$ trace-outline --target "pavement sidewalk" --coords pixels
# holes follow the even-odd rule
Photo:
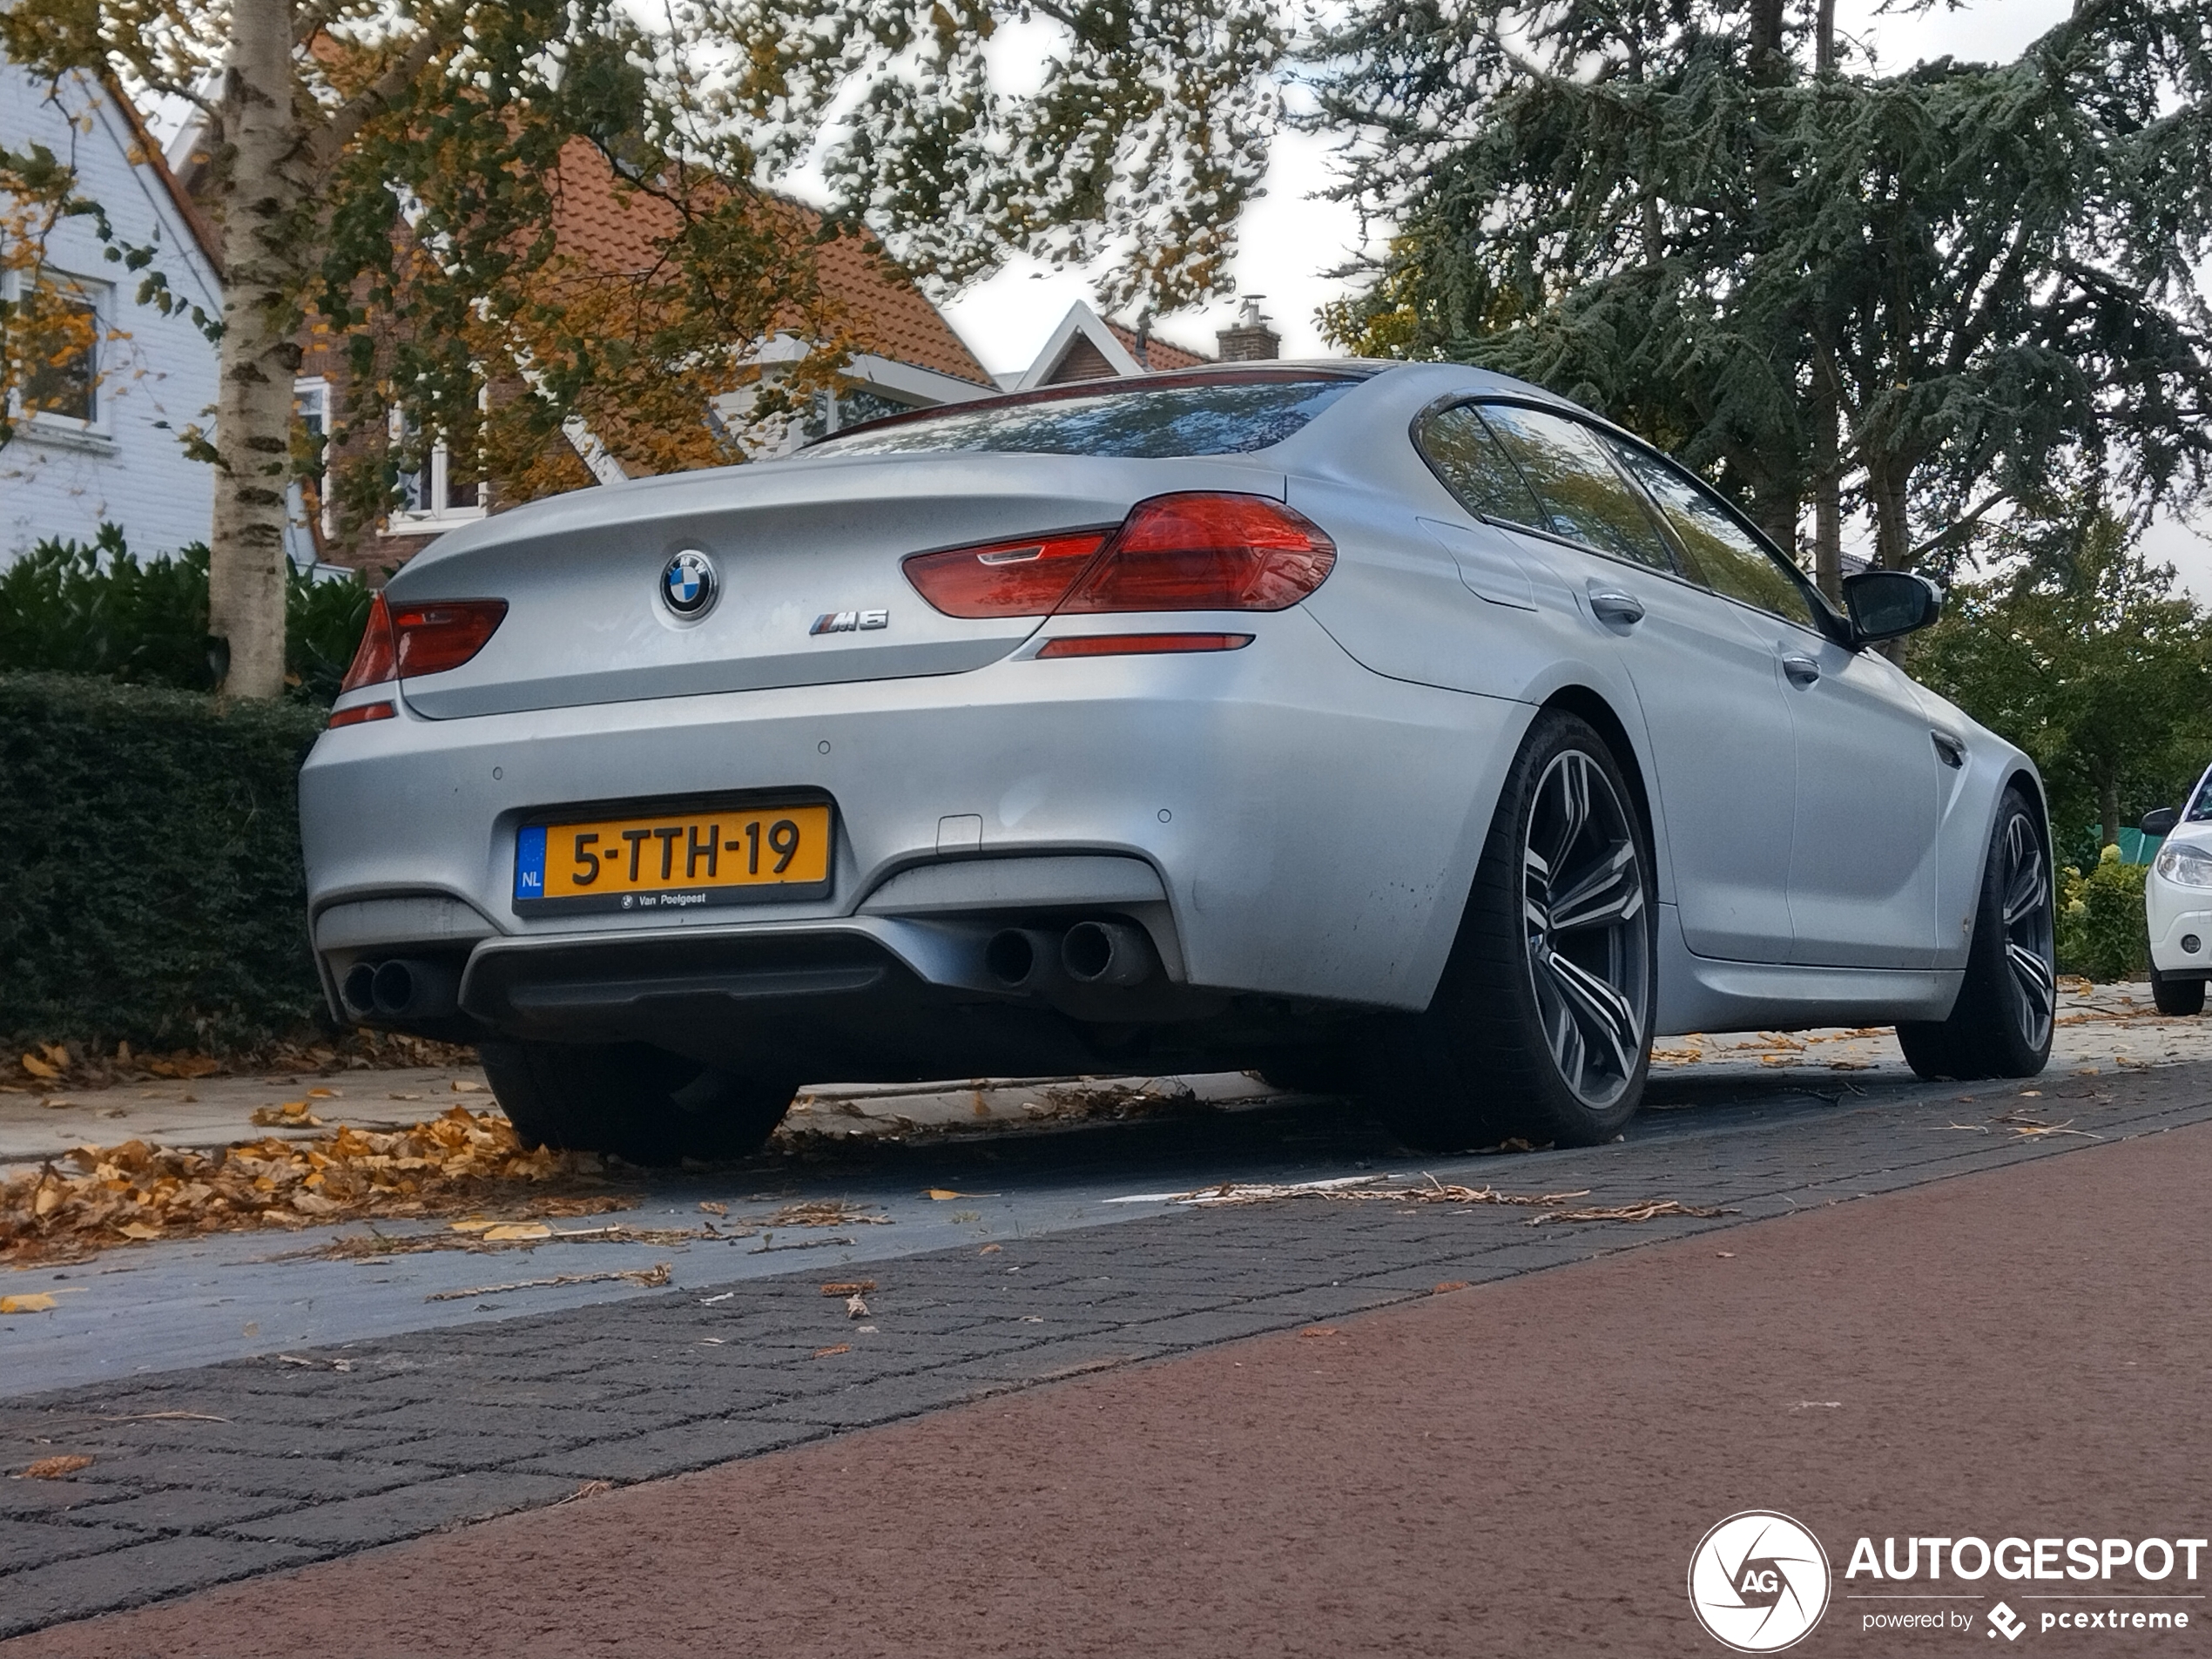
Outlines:
[[[1991,1652],[1980,1624],[1951,1637],[1865,1635],[1841,1569],[1858,1535],[2204,1536],[2212,1448],[2201,1269],[2212,1245],[2212,1124],[2201,1123],[1662,1244],[949,1410],[24,1637],[0,1650],[23,1656],[695,1655],[1656,1655],[1721,1652],[1694,1624],[1683,1587],[1692,1548],[1714,1521],[1744,1507],[1779,1508],[1812,1528],[1837,1566],[1836,1602],[1798,1653]],[[2211,1614],[2183,1633],[2081,1635],[2064,1645],[2083,1654],[2202,1652]],[[2024,1587],[1993,1584],[1958,1605],[1978,1610]]]

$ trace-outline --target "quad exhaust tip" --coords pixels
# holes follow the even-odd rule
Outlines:
[[[1087,986],[1132,987],[1151,978],[1159,964],[1149,937],[1142,928],[1119,921],[1088,919],[1059,934],[1040,929],[1008,928],[992,936],[986,948],[984,962],[988,972],[1009,990],[1035,990],[1056,980]]]
[[[395,959],[380,963],[357,962],[347,971],[341,988],[344,1001],[354,1014],[390,1019],[437,1017],[457,1010],[458,974],[450,965],[419,960]]]

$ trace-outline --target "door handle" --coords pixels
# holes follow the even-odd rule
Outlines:
[[[1952,769],[1962,769],[1966,760],[1966,745],[1959,738],[1946,732],[1935,731],[1930,733],[1939,759],[1946,765]]]
[[[1792,683],[1800,686],[1808,686],[1817,681],[1820,677],[1820,670],[1817,662],[1810,657],[1800,655],[1788,655],[1782,658],[1782,667],[1786,676]]]
[[[1601,621],[1631,625],[1640,623],[1646,614],[1644,605],[1632,595],[1616,589],[1606,587],[1593,580],[1588,589],[1592,611]]]

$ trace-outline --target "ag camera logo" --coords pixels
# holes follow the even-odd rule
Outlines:
[[[1831,1569],[1824,1548],[1809,1530],[1787,1515],[1757,1509],[1732,1515],[1709,1530],[1693,1554],[1687,1583],[1693,1611],[1709,1635],[1737,1652],[1761,1654],[1780,1651],[1797,1642],[1817,1626],[1831,1598]]]

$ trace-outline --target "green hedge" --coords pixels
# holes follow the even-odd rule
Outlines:
[[[2061,870],[2056,935],[2059,969],[2101,981],[2134,978],[2148,971],[2148,950],[2144,890],[2148,866],[2122,863],[2118,847],[2107,846],[2086,873],[2069,866]]]
[[[312,703],[230,704],[200,694],[75,674],[0,674],[0,1038],[11,1045],[64,1038],[220,1049],[292,1033],[326,1014],[308,945],[296,806],[297,770],[327,717]]]
[[[130,551],[118,526],[103,523],[92,545],[49,538],[0,571],[0,672],[50,671],[98,675],[131,683],[205,691],[214,685],[214,668],[207,634],[209,552],[204,545],[189,545],[178,556],[158,556],[141,563]],[[318,580],[292,572],[287,585],[287,661],[293,696],[331,702],[363,632],[372,595],[361,580]]]

